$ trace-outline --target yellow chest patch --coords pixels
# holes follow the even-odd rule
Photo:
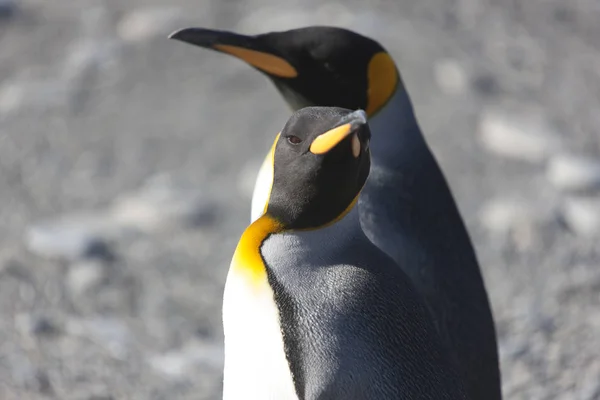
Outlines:
[[[260,253],[260,248],[264,240],[271,234],[279,231],[283,228],[277,221],[267,215],[263,215],[249,226],[243,234],[238,244],[234,254],[230,268],[230,272],[243,277],[254,287],[258,287],[262,283],[266,281],[266,267]]]

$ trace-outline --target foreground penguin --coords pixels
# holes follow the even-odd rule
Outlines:
[[[335,108],[313,107],[300,110],[292,116],[276,139],[273,156],[274,178],[264,215],[251,224],[242,235],[233,257],[226,283],[223,308],[225,342],[224,399],[286,400],[290,399],[367,400],[424,399],[466,399],[461,381],[433,325],[426,307],[403,272],[362,233],[355,203],[368,175],[370,163],[369,146],[370,133],[364,112]]]
[[[172,38],[232,55],[243,60],[270,78],[292,109],[310,105],[333,106],[367,110],[373,135],[371,147],[372,164],[370,177],[359,199],[360,222],[367,236],[402,267],[430,306],[440,333],[448,342],[458,361],[471,398],[475,400],[497,400],[501,398],[500,378],[495,330],[491,310],[473,246],[447,183],[418,126],[410,100],[393,60],[380,44],[373,40],[347,30],[329,27],[310,27],[253,36],[195,28],[184,29],[173,34]],[[272,150],[264,161],[256,183],[252,206],[252,221],[263,213],[273,177]]]

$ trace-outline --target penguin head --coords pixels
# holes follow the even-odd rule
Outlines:
[[[398,71],[393,60],[387,52],[378,42],[349,30],[333,27],[313,26],[279,32],[274,32],[251,36],[242,35],[230,32],[195,28],[182,29],[171,34],[170,38],[225,53],[241,59],[270,78],[291,107],[295,110],[309,106],[336,106],[354,110],[363,108],[370,118],[384,106],[402,84]]]
[[[341,219],[353,206],[369,174],[370,162],[369,142],[371,134],[367,122],[365,112],[361,110],[353,111],[341,108],[319,107],[307,107],[294,113],[278,136],[273,155],[274,176],[270,194],[266,209],[266,214],[278,221],[286,229],[317,229]]]

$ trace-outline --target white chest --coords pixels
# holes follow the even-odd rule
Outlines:
[[[273,293],[267,282],[251,283],[246,278],[230,270],[225,287],[223,309],[223,317],[225,341],[225,357],[223,399],[228,400],[298,400],[285,354],[277,307],[273,299]]]
[[[273,179],[273,172],[272,161],[269,154],[264,160],[258,173],[255,183],[251,204],[251,223],[257,219],[264,213],[264,209],[269,197]]]

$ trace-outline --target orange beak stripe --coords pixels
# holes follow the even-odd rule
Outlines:
[[[213,46],[216,50],[232,55],[261,70],[268,74],[284,78],[293,78],[298,76],[296,69],[291,64],[281,57],[266,53],[235,46],[218,44]]]
[[[324,154],[328,152],[332,149],[352,132],[350,122],[332,129],[316,137],[312,143],[310,147],[310,151],[314,154]]]

